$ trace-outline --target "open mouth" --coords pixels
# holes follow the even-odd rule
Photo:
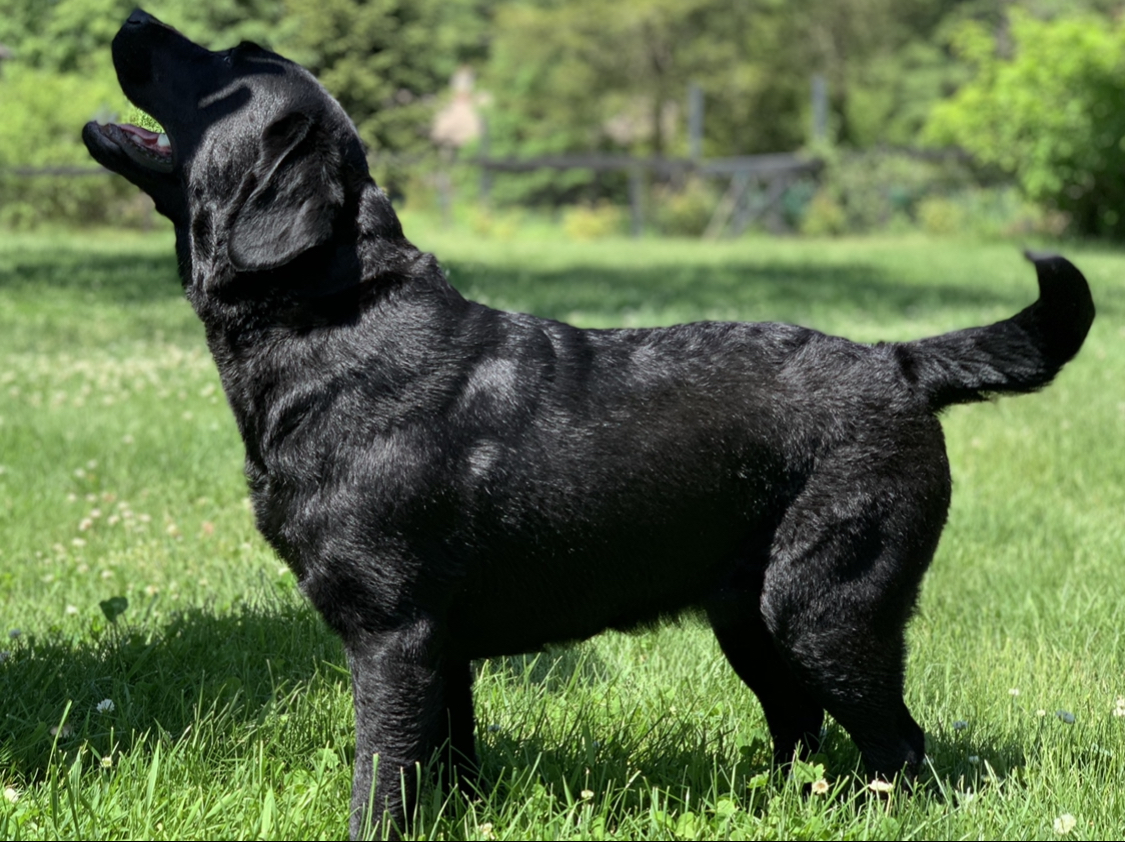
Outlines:
[[[106,123],[97,125],[98,130],[104,139],[116,146],[138,165],[163,173],[171,173],[174,162],[173,148],[167,134],[154,132],[131,124]]]

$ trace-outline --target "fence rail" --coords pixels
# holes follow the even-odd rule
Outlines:
[[[56,166],[54,167],[14,167],[0,168],[0,175],[12,175],[24,177],[49,176],[76,176],[99,175],[112,175],[111,171],[103,167],[85,166]]]
[[[815,175],[824,166],[822,161],[793,154],[756,155],[710,159],[670,158],[603,154],[563,154],[523,158],[510,157],[504,158],[478,157],[459,162],[481,168],[482,173],[481,188],[482,198],[487,200],[491,183],[490,173],[500,172],[517,173],[547,169],[559,171],[581,169],[603,172],[625,172],[629,174],[629,191],[633,235],[640,236],[644,226],[644,180],[647,175],[663,178],[681,178],[691,175],[729,180],[729,185],[716,207],[704,236],[711,238],[739,234],[754,220],[769,214],[780,221],[779,206],[787,188],[802,176]],[[110,175],[111,171],[97,166],[56,166],[52,167],[18,167],[0,168],[0,175],[12,175],[21,177]]]
[[[623,155],[594,154],[541,156],[532,158],[502,158],[476,157],[466,162],[480,167],[484,173],[481,184],[482,198],[487,200],[491,182],[489,174],[493,172],[529,172],[542,169],[562,170],[585,169],[599,172],[622,171],[629,173],[629,189],[633,234],[638,237],[643,229],[643,177],[646,172],[665,178],[676,178],[694,174],[705,177],[729,178],[729,187],[715,209],[704,236],[710,238],[739,234],[753,221],[765,215],[772,215],[776,225],[780,226],[780,204],[787,188],[801,176],[814,175],[824,166],[822,160],[784,153],[699,160],[662,158],[641,158]]]

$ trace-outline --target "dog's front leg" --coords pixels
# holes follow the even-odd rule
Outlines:
[[[356,721],[356,755],[351,808],[350,833],[352,839],[395,838],[405,832],[416,801],[419,769],[428,762],[439,744],[448,716],[445,707],[445,690],[442,675],[442,654],[433,621],[420,620],[391,631],[360,635],[346,643],[352,675]]]

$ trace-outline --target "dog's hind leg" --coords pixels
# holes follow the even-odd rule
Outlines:
[[[768,577],[762,605],[775,643],[794,678],[790,680],[808,689],[811,694],[855,740],[869,773],[888,780],[905,769],[909,775],[916,772],[924,756],[924,734],[909,712],[903,699],[905,656],[904,630],[906,614],[887,606],[870,606],[855,598],[848,588],[803,587],[794,582],[771,583]],[[815,598],[816,591],[828,599]]]
[[[727,617],[728,611],[710,610],[709,615],[715,635],[725,656],[737,674],[756,695],[761,703],[773,742],[775,763],[781,765],[791,762],[795,755],[801,760],[818,750],[824,714],[824,708],[811,692],[797,680],[779,651],[759,612],[755,593],[738,617]]]
[[[821,467],[789,509],[776,532],[764,578],[761,600],[762,616],[776,646],[795,677],[853,738],[871,775],[888,780],[901,773],[916,775],[924,757],[924,734],[904,703],[905,629],[916,600],[921,579],[935,551],[948,506],[949,480],[943,450],[933,453],[933,441],[917,436],[913,452],[850,454],[848,459]]]

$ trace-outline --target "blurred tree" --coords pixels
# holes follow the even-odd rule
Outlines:
[[[914,143],[930,106],[963,80],[963,73],[940,42],[943,22],[965,4],[964,0],[840,0],[829,5],[811,0],[795,0],[786,8],[782,43],[804,45],[795,60],[828,78],[835,143],[846,147],[865,148],[879,144],[905,146]],[[779,65],[797,76],[793,57]]]
[[[682,107],[689,83],[699,83],[706,95],[705,156],[785,151],[801,147],[808,139],[810,86],[813,74],[824,74],[830,86],[833,138],[840,144],[864,146],[879,142],[910,143],[920,129],[930,104],[949,92],[962,77],[935,36],[944,18],[964,4],[964,0],[838,0],[830,5],[816,0],[620,0],[610,6],[595,0],[505,2],[499,9],[485,82],[496,95],[494,144],[536,151],[584,148],[622,148],[638,154],[686,154]]]
[[[489,19],[497,0],[285,0],[286,21],[282,47],[287,54],[311,69],[351,115],[365,142],[376,156],[392,153],[420,154],[430,147],[428,133],[439,92],[445,91],[456,68],[464,62],[480,62],[487,52]]]
[[[454,70],[463,62],[480,62],[487,48],[487,27],[494,0],[147,0],[145,9],[209,48],[220,49],[249,39],[284,52],[313,70],[353,116],[364,139],[376,153],[425,148],[436,93],[444,91]],[[0,40],[14,51],[16,63],[55,73],[75,73],[112,80],[109,43],[137,0],[0,0]]]
[[[481,85],[493,95],[488,122],[491,154],[527,155],[566,151],[613,150],[642,155],[686,155],[686,97],[689,84],[699,84],[705,95],[704,157],[796,150],[809,138],[811,78],[821,73],[830,89],[830,138],[844,148],[915,144],[935,102],[962,91],[931,123],[930,140],[959,141],[984,160],[1017,174],[1030,196],[1047,197],[1073,215],[1084,231],[1102,230],[1117,213],[1111,204],[1092,205],[1118,154],[1101,143],[1116,143],[1117,94],[1112,82],[1119,27],[1111,22],[1121,0],[739,0],[338,0],[145,0],[146,9],[215,50],[248,38],[274,48],[308,66],[343,103],[387,176],[386,161],[398,167],[431,154],[431,121],[455,70],[464,63],[483,69]],[[90,81],[89,115],[125,110],[124,97],[102,101],[114,88],[108,43],[137,0],[0,0],[0,42],[12,50],[11,79],[26,70]],[[572,174],[511,176],[526,186],[551,183],[543,198],[572,198],[581,186],[588,198],[624,190],[624,177]],[[20,87],[0,81],[0,93],[9,122],[29,127],[43,112],[19,99],[36,94],[25,73]],[[1007,96],[1038,86],[1062,116],[1032,118],[1033,108]],[[1033,18],[1073,17],[1076,8],[1088,14],[1081,38],[1069,23],[1052,37],[1035,28]],[[1066,132],[1081,128],[1095,139],[1080,152],[1068,149]],[[22,160],[9,132],[7,161]],[[998,128],[998,114],[1017,122]]]
[[[136,0],[0,0],[0,41],[12,48],[19,63],[43,70],[66,73],[112,73],[108,47],[122,23],[137,5]],[[280,23],[283,7],[281,0],[149,0],[144,5],[147,11],[210,48],[223,48],[244,39],[268,41]]]
[[[88,78],[76,73],[60,74],[16,64],[5,70],[0,86],[4,117],[0,122],[0,226],[20,227],[48,220],[63,220],[80,224],[104,222],[109,214],[120,213],[123,202],[137,194],[123,178],[75,178],[71,176],[15,177],[5,171],[10,167],[94,166],[80,136],[81,126],[89,120],[98,106],[121,98],[115,80]]]
[[[62,176],[17,177],[3,171],[9,167],[93,166],[80,135],[82,124],[95,117],[110,119],[132,110],[116,82],[109,45],[119,28],[136,4],[136,0],[0,0],[0,39],[14,54],[0,80],[0,101],[5,115],[0,130],[0,225],[27,225],[49,220],[86,224],[133,215],[135,223],[143,224],[146,213],[135,208],[136,191],[122,179],[75,178]],[[279,24],[283,8],[281,0],[146,0],[146,9],[209,47],[226,47],[243,39],[268,40]]]
[[[619,0],[611,5],[596,0],[571,0],[567,2],[512,2],[500,6],[485,83],[495,96],[495,144],[538,152],[580,148],[624,148],[639,154],[684,154],[687,144],[680,128],[688,83],[700,82],[709,97],[720,95],[720,79],[734,86],[754,84],[747,78],[746,41],[738,34],[747,32],[754,2],[743,0]]]
[[[1125,26],[1090,14],[1045,22],[1015,10],[1005,31],[1006,43],[998,43],[996,31],[973,21],[963,24],[956,33],[955,46],[959,55],[973,68],[974,76],[954,97],[933,109],[927,135],[934,142],[959,144],[978,159],[1015,176],[1030,199],[1047,202],[1070,215],[1075,229],[1082,234],[1125,237],[1125,64]]]

